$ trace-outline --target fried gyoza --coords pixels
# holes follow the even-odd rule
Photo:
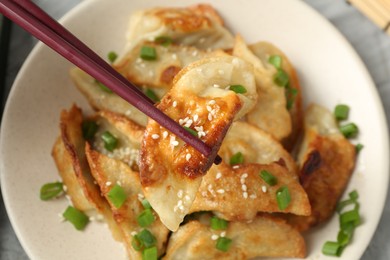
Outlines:
[[[301,91],[299,80],[293,65],[288,58],[282,51],[272,44],[267,42],[258,42],[249,46],[250,50],[265,64],[269,65],[268,60],[270,56],[275,55],[279,55],[282,59],[281,68],[288,74],[289,78],[289,82],[285,90],[286,103],[291,119],[291,130],[290,135],[282,139],[282,143],[287,150],[291,151],[294,147],[301,134],[303,126],[302,96]],[[251,116],[248,115],[248,120],[252,123],[256,124],[257,120],[255,113]],[[271,112],[273,114],[275,113]]]
[[[146,126],[147,122],[147,116],[123,99],[114,93],[106,91],[100,87],[98,82],[92,77],[80,69],[78,68],[72,68],[70,71],[70,75],[72,80],[78,89],[87,99],[90,105],[96,110],[108,110],[120,114],[124,115],[131,119],[142,126]],[[160,95],[157,90],[153,89],[156,94]]]
[[[276,73],[276,69],[270,64],[267,61],[265,62],[254,54],[245,43],[241,37],[237,36],[233,51],[233,55],[241,58],[251,63],[254,67],[257,89],[259,96],[258,101],[254,109],[247,114],[247,121],[256,126],[273,135],[277,140],[281,140],[289,135],[291,131],[291,118],[286,106],[287,105],[285,95],[285,91],[283,87],[280,87],[275,84],[273,78]]]
[[[139,86],[146,86],[165,90],[164,95],[171,87],[174,76],[183,68],[193,62],[214,54],[215,56],[215,52],[209,52],[188,46],[170,44],[169,46],[164,46],[160,44],[152,42],[141,42],[122,57],[120,62],[115,63],[114,68],[123,75],[130,81]],[[141,49],[146,46],[152,48],[156,51],[156,59],[150,61],[140,58]]]
[[[225,138],[220,149],[219,154],[223,159],[224,161],[228,163],[231,157],[238,152],[242,153],[244,159],[244,163],[249,163],[268,164],[274,162],[278,162],[283,165],[285,165],[289,172],[293,176],[297,176],[297,167],[292,157],[283,147],[280,143],[275,140],[270,134],[250,124],[236,120],[232,125]]]
[[[238,58],[226,55],[202,60],[191,64],[181,71],[176,77],[172,88],[157,107],[184,126],[192,129],[209,147],[218,150],[221,142],[234,118],[244,114],[254,105],[257,97],[252,67],[244,61]],[[142,183],[146,197],[159,215],[163,223],[171,230],[176,230],[188,211],[197,193],[202,177],[212,164],[212,158],[207,158],[192,147],[176,139],[175,135],[169,133],[156,122],[150,119],[146,129],[141,150],[140,171]],[[230,85],[245,85],[246,94],[239,94],[227,89]]]
[[[84,150],[85,142],[82,133],[81,125],[83,120],[81,109],[74,105],[69,111],[62,111],[60,120],[61,138],[58,138],[53,148],[52,154],[64,184],[67,188],[67,192],[74,206],[81,211],[88,212],[96,209],[98,214],[102,214],[109,226],[116,240],[122,240],[122,238],[112,216],[108,203],[100,195],[100,189],[95,183],[90,171]]]
[[[355,147],[340,133],[332,113],[317,105],[311,105],[305,113],[305,135],[299,154],[300,180],[303,187],[307,193],[312,207],[312,214],[307,217],[291,216],[288,221],[300,230],[303,231],[313,226],[323,222],[330,218],[334,212],[337,202],[341,196],[346,186],[353,171],[355,163]]]
[[[169,260],[179,260],[183,259],[190,260],[200,259],[204,260],[209,259],[251,259],[257,257],[304,257],[306,253],[306,247],[303,239],[301,235],[282,220],[274,218],[257,216],[251,223],[239,222],[230,222],[225,235],[232,240],[229,250],[226,252],[221,251],[216,248],[216,240],[212,239],[213,235],[220,236],[222,232],[212,230],[209,226],[196,221],[192,221],[180,227],[176,233],[173,233],[168,244],[167,253],[164,259]]]
[[[156,8],[138,11],[131,16],[127,38],[129,44],[128,49],[132,48],[140,42],[147,40],[152,42],[158,37],[163,36],[172,38],[175,43],[185,45],[193,46],[200,49],[227,49],[232,47],[234,39],[230,32],[223,26],[223,21],[212,6],[205,4],[200,4],[194,6],[183,8]]]
[[[252,164],[245,164],[239,165],[239,168],[229,166],[224,163],[212,166],[208,173],[204,176],[195,200],[189,212],[208,211],[212,211],[223,219],[232,220],[250,220],[254,218],[258,212],[278,212],[291,213],[299,215],[310,215],[310,205],[306,194],[296,178],[289,173],[287,168],[276,163],[272,163],[268,165]],[[289,193],[291,197],[291,201],[286,209],[280,209],[277,202],[276,193],[282,187],[287,187]],[[277,178],[277,184],[273,186],[268,185],[260,176],[261,171],[266,171]]]
[[[86,145],[86,152],[88,161],[91,166],[92,173],[100,187],[102,193],[110,203],[109,194],[108,194],[114,185],[117,184],[122,187],[125,192],[127,198],[123,205],[119,208],[117,208],[110,202],[112,213],[116,222],[121,231],[124,238],[123,240],[129,255],[130,259],[141,259],[141,252],[134,249],[132,245],[133,236],[134,232],[138,232],[142,230],[137,221],[138,215],[143,211],[143,207],[139,197],[143,198],[138,172],[134,172],[127,164],[119,160],[110,158],[91,149],[89,144]],[[148,228],[150,231],[156,238],[159,255],[163,255],[165,248],[165,244],[168,238],[168,230],[160,221],[157,216],[155,220]]]

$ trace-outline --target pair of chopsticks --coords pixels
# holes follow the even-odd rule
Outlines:
[[[214,163],[219,164],[222,160],[217,154],[217,150],[208,146],[190,133],[180,125],[154,106],[153,102],[146,96],[134,85],[126,79],[88,47],[40,8],[29,0],[0,0],[0,12],[10,19],[65,58],[80,68],[105,85],[132,105],[186,142],[208,158],[215,158]]]

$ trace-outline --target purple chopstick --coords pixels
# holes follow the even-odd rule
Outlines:
[[[149,98],[144,95],[140,90],[121,75],[95,53],[63,27],[32,2],[28,0],[0,0],[0,12],[40,40],[55,51],[86,72],[101,82],[142,112],[179,137],[185,142],[192,146],[208,158],[215,158],[214,163],[219,164],[222,160],[217,154],[216,149],[211,148],[188,132],[180,125],[154,106]]]

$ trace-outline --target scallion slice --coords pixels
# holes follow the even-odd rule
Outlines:
[[[231,239],[224,237],[220,237],[217,239],[216,248],[221,251],[226,252],[228,251],[231,245],[232,241]]]
[[[144,246],[141,240],[139,239],[138,234],[136,235],[134,235],[132,239],[132,243],[131,241],[132,246],[136,251],[140,251],[142,250]]]
[[[338,242],[328,241],[323,245],[322,252],[323,254],[331,256],[340,256],[342,251],[342,247]]]
[[[288,85],[289,81],[289,77],[287,73],[283,70],[282,69],[278,69],[273,79],[275,84],[281,87],[286,87]]]
[[[116,52],[112,51],[110,51],[107,55],[109,61],[112,63],[116,60],[118,56]]]
[[[247,92],[246,88],[244,86],[240,85],[232,85],[228,88],[238,94],[243,94]]]
[[[138,215],[137,220],[138,224],[142,227],[147,227],[152,224],[155,220],[155,218],[151,209],[146,209],[142,211],[140,215]]]
[[[234,165],[241,164],[244,162],[244,157],[242,153],[241,152],[237,152],[237,153],[233,155],[230,159],[230,165]]]
[[[40,190],[40,199],[45,201],[54,198],[62,193],[63,193],[63,183],[61,182],[54,182],[52,183],[47,183],[42,186]]]
[[[104,146],[108,151],[112,151],[117,147],[118,143],[118,139],[112,135],[109,131],[105,131],[102,135],[101,137],[104,142]]]
[[[281,186],[276,192],[276,197],[279,209],[282,210],[286,209],[290,203],[291,201],[291,199],[289,191],[287,187],[288,186]]]
[[[156,103],[160,101],[159,97],[158,97],[154,91],[150,89],[146,89],[145,91],[145,95],[149,98],[154,102]]]
[[[141,202],[145,210],[146,209],[152,209],[152,207],[147,199],[143,199],[142,202]]]
[[[337,242],[342,246],[346,246],[351,240],[353,232],[353,229],[341,229],[338,234],[337,238]]]
[[[94,121],[83,121],[82,124],[82,130],[83,136],[85,140],[89,140],[93,138],[96,133],[98,129],[98,126],[96,122]]]
[[[281,56],[277,55],[273,55],[269,57],[268,62],[273,65],[276,69],[280,69],[282,64],[282,60]]]
[[[156,245],[157,240],[155,236],[148,230],[146,229],[144,229],[136,235],[139,240],[145,248],[148,248],[153,246]]]
[[[349,112],[349,108],[348,106],[343,104],[340,104],[335,107],[334,112],[335,118],[338,120],[344,120],[348,118]]]
[[[140,53],[140,57],[144,60],[149,60],[147,61],[156,60],[157,58],[157,53],[155,48],[150,46],[143,46],[141,49]]]
[[[353,224],[355,227],[359,225],[360,223],[360,215],[358,209],[357,210],[356,208],[349,211],[343,212],[345,213],[340,214],[340,226],[343,226],[348,223],[353,223]]]
[[[155,37],[155,42],[158,44],[163,45],[161,46],[167,47],[173,43],[173,42],[172,38],[171,38],[167,36],[160,36],[156,38]]]
[[[102,90],[105,92],[109,93],[113,93],[113,91],[102,83],[100,81],[96,80],[96,82],[101,89]]]
[[[357,191],[355,190],[354,190],[349,193],[349,197],[353,200],[357,200],[359,197],[359,195]]]
[[[87,215],[86,215],[81,211],[69,205],[63,214],[63,217],[68,221],[72,223],[77,230],[83,230],[88,223],[89,223],[89,219]]]
[[[210,221],[211,228],[215,230],[223,230],[227,229],[228,225],[228,221],[225,220],[217,217],[215,216],[213,216]]]
[[[356,136],[359,130],[356,124],[353,123],[349,123],[339,127],[340,132],[347,138],[348,138]]]
[[[198,136],[198,135],[196,131],[188,127],[184,126],[183,127],[184,129],[192,135],[194,136]]]
[[[356,144],[355,148],[357,153],[359,153],[364,147],[364,145],[360,143]]]
[[[158,258],[158,253],[157,248],[155,245],[154,247],[146,248],[142,253],[142,260],[157,260]]]
[[[277,178],[269,172],[265,170],[263,170],[260,172],[260,176],[268,185],[273,186],[277,184]]]
[[[126,200],[127,198],[126,192],[124,190],[120,185],[116,184],[115,184],[108,193],[107,195],[110,201],[116,208],[120,208]]]

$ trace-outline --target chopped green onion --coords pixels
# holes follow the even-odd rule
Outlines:
[[[152,207],[147,199],[143,199],[142,202],[141,202],[145,210],[146,209],[152,209]]]
[[[188,127],[184,126],[183,127],[184,129],[192,135],[194,136],[198,136],[198,135],[196,131]]]
[[[323,254],[331,256],[340,256],[343,248],[342,247],[338,242],[328,241],[323,245],[322,252]]]
[[[102,83],[100,81],[96,80],[96,82],[101,89],[102,90],[105,92],[109,93],[113,93],[113,91]]]
[[[277,184],[277,178],[269,172],[265,170],[263,170],[260,172],[260,176],[268,185],[273,186]]]
[[[158,97],[154,91],[150,89],[146,89],[145,91],[145,95],[149,98],[154,102],[156,103],[160,101],[159,97]]]
[[[335,118],[338,120],[344,120],[348,118],[349,112],[349,108],[348,106],[343,104],[340,104],[335,107],[334,112]]]
[[[282,60],[281,56],[277,55],[273,55],[269,57],[268,62],[273,65],[276,69],[280,69],[281,68]]]
[[[144,229],[136,235],[141,242],[144,247],[149,248],[155,245],[157,241],[155,236],[148,230],[146,229]]]
[[[156,50],[154,47],[147,46],[143,46],[141,49],[140,53],[140,57],[144,60],[155,60],[157,59],[157,55]]]
[[[228,221],[225,220],[217,217],[215,216],[213,216],[210,221],[211,227],[212,229],[217,230],[223,230],[227,229],[228,225]]]
[[[276,197],[279,209],[282,210],[286,209],[290,203],[291,202],[291,198],[287,186],[283,186],[279,188],[276,193]]]
[[[281,87],[286,87],[288,85],[289,81],[289,77],[287,73],[283,70],[282,69],[278,69],[276,74],[275,74],[273,79],[275,84]]]
[[[286,108],[289,110],[293,107],[296,97],[298,94],[298,90],[294,88],[292,88],[287,85],[285,93],[286,97]]]
[[[357,135],[358,131],[358,128],[356,124],[352,123],[349,123],[345,125],[339,127],[340,132],[347,138],[353,137]]]
[[[357,200],[359,197],[358,192],[355,190],[354,190],[349,193],[349,197],[353,200]]]
[[[237,153],[233,155],[230,159],[230,165],[242,164],[244,161],[244,157],[242,153],[241,152],[237,152]]]
[[[228,251],[231,245],[232,241],[231,239],[224,237],[220,237],[217,239],[216,248],[221,251],[226,252]]]
[[[364,145],[360,143],[358,143],[355,147],[357,153],[359,153],[364,147]]]
[[[163,45],[161,46],[167,47],[173,43],[173,42],[172,38],[171,38],[167,36],[160,36],[156,38],[155,37],[155,42],[158,44]]]
[[[142,260],[157,260],[158,258],[158,253],[157,248],[155,245],[154,247],[146,248],[142,253]]]
[[[341,229],[338,234],[337,238],[337,242],[342,246],[346,246],[351,240],[353,232],[353,228],[351,229]]]
[[[112,51],[110,52],[109,52],[107,56],[109,61],[112,63],[116,60],[118,56],[116,52]]]
[[[336,211],[340,213],[341,213],[341,212],[345,207],[349,205],[357,203],[356,202],[356,201],[352,199],[348,199],[348,200],[341,201],[337,204]]]
[[[83,121],[82,124],[82,131],[84,139],[89,140],[93,138],[96,133],[98,129],[98,126],[96,122],[94,121]]]
[[[89,223],[89,219],[87,215],[86,215],[81,211],[69,205],[63,214],[63,217],[67,220],[72,223],[77,230],[83,230],[88,223]]]
[[[144,246],[142,242],[139,238],[138,235],[134,235],[132,239],[132,242],[131,243],[133,248],[137,251],[141,251],[143,247]]]
[[[146,209],[142,211],[140,215],[138,215],[137,220],[138,224],[142,227],[146,227],[153,223],[155,220],[155,218],[151,209]]]
[[[357,209],[355,207],[355,209],[348,211],[345,212],[340,215],[340,226],[344,226],[347,223],[353,223],[353,224],[355,227],[359,225],[360,223],[360,215]]]
[[[63,188],[63,183],[61,182],[55,182],[53,183],[47,183],[42,186],[40,190],[40,199],[45,201],[48,200],[49,200],[59,195],[64,191]]]
[[[228,88],[238,94],[243,94],[247,92],[246,88],[244,86],[240,85],[232,85]]]
[[[126,193],[122,187],[117,184],[115,184],[108,193],[108,197],[110,201],[116,208],[120,208],[123,204],[126,201],[127,197]]]
[[[117,147],[118,143],[118,139],[112,135],[109,131],[105,131],[102,135],[101,137],[104,142],[104,146],[108,151],[112,151]]]

